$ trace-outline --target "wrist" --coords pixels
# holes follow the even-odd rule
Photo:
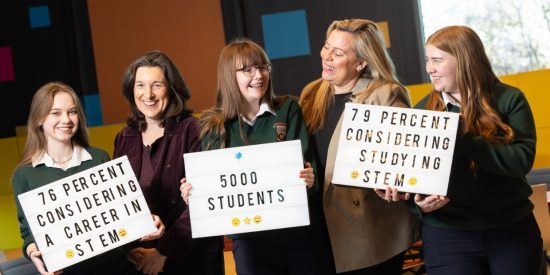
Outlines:
[[[34,252],[38,251],[36,250],[31,250],[28,254],[28,258],[31,259]]]

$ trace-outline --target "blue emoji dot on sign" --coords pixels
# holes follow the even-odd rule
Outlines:
[[[243,154],[239,152],[238,153],[237,152],[235,156],[238,160],[241,159],[242,155]]]

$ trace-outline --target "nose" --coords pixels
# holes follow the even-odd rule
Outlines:
[[[66,124],[70,122],[69,113],[65,112],[64,111],[61,115],[61,121]]]
[[[252,68],[254,71],[254,78],[258,78],[262,77],[261,69],[258,67],[254,67]]]
[[[323,60],[330,61],[332,56],[331,56],[330,52],[324,49],[322,49],[320,55],[321,55],[321,59]]]
[[[148,84],[146,87],[145,85],[144,92],[144,96],[147,98],[153,98],[154,96],[154,94],[152,89]]]
[[[428,74],[431,74],[435,72],[435,67],[430,63],[432,62],[427,61],[426,64],[426,70]]]

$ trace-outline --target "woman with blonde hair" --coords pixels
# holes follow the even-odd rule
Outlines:
[[[310,162],[314,160],[306,127],[298,103],[288,97],[276,97],[273,90],[271,76],[271,65],[266,53],[260,46],[249,40],[241,39],[228,44],[221,52],[218,67],[217,101],[214,107],[203,112],[201,120],[200,135],[202,139],[202,150],[208,150],[291,140],[301,140],[304,161]],[[319,274],[309,239],[309,227],[290,228],[232,235],[233,243],[232,248],[238,274]],[[311,191],[315,190],[313,168],[306,162],[306,167],[296,176],[304,179],[307,188]],[[187,201],[191,184],[183,180],[181,188],[183,200]]]
[[[17,199],[18,195],[93,167],[109,160],[109,156],[105,151],[89,146],[86,120],[80,100],[72,88],[62,83],[52,82],[44,85],[38,89],[32,100],[27,126],[27,140],[22,161],[16,169],[13,176],[13,187],[17,205],[17,214],[20,226],[20,231],[23,242],[23,255],[32,261],[41,274],[54,274],[47,271],[42,258],[42,254],[37,245],[30,229],[29,224]],[[64,269],[62,274],[131,274],[132,266],[126,259],[124,252],[120,247]],[[164,231],[159,219],[155,217],[159,231],[145,238],[148,239],[158,238]]]
[[[350,274],[401,274],[404,252],[415,239],[415,219],[409,212],[405,203],[400,201],[400,196],[396,189],[375,192],[371,189],[353,187],[332,184],[332,179],[345,102],[402,107],[411,107],[408,91],[397,80],[393,64],[385,48],[383,40],[376,24],[372,21],[361,19],[351,19],[332,22],[327,31],[326,40],[320,54],[322,63],[322,77],[308,84],[302,91],[300,102],[308,129],[313,136],[318,159],[319,173],[323,176],[324,182],[322,201],[332,252],[337,273]]]
[[[525,177],[532,167],[535,155],[536,137],[534,119],[525,95],[518,89],[501,82],[494,73],[480,38],[472,29],[462,26],[448,26],[437,31],[429,37],[426,43],[426,69],[433,83],[433,90],[417,104],[414,108],[460,113],[459,133],[456,142],[447,197],[415,195],[417,210],[422,219],[422,235],[426,266],[429,274],[542,274],[542,243],[540,231],[532,213],[533,206],[529,199],[532,191]]]

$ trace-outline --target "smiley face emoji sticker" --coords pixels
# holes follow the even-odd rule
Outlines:
[[[233,218],[231,222],[233,226],[237,227],[238,226],[240,225],[240,219],[236,217],[234,218]]]
[[[126,229],[122,228],[118,231],[119,236],[124,237],[128,234],[127,233]]]
[[[262,222],[262,218],[261,215],[255,215],[253,219],[254,223],[257,224],[261,223]]]
[[[70,249],[66,251],[66,257],[70,259],[74,257],[74,251]]]
[[[409,177],[408,184],[411,186],[415,186],[417,182],[417,179],[415,177],[411,177],[410,179]]]
[[[357,179],[359,176],[359,172],[356,170],[355,170],[351,172],[351,178],[353,179]]]

